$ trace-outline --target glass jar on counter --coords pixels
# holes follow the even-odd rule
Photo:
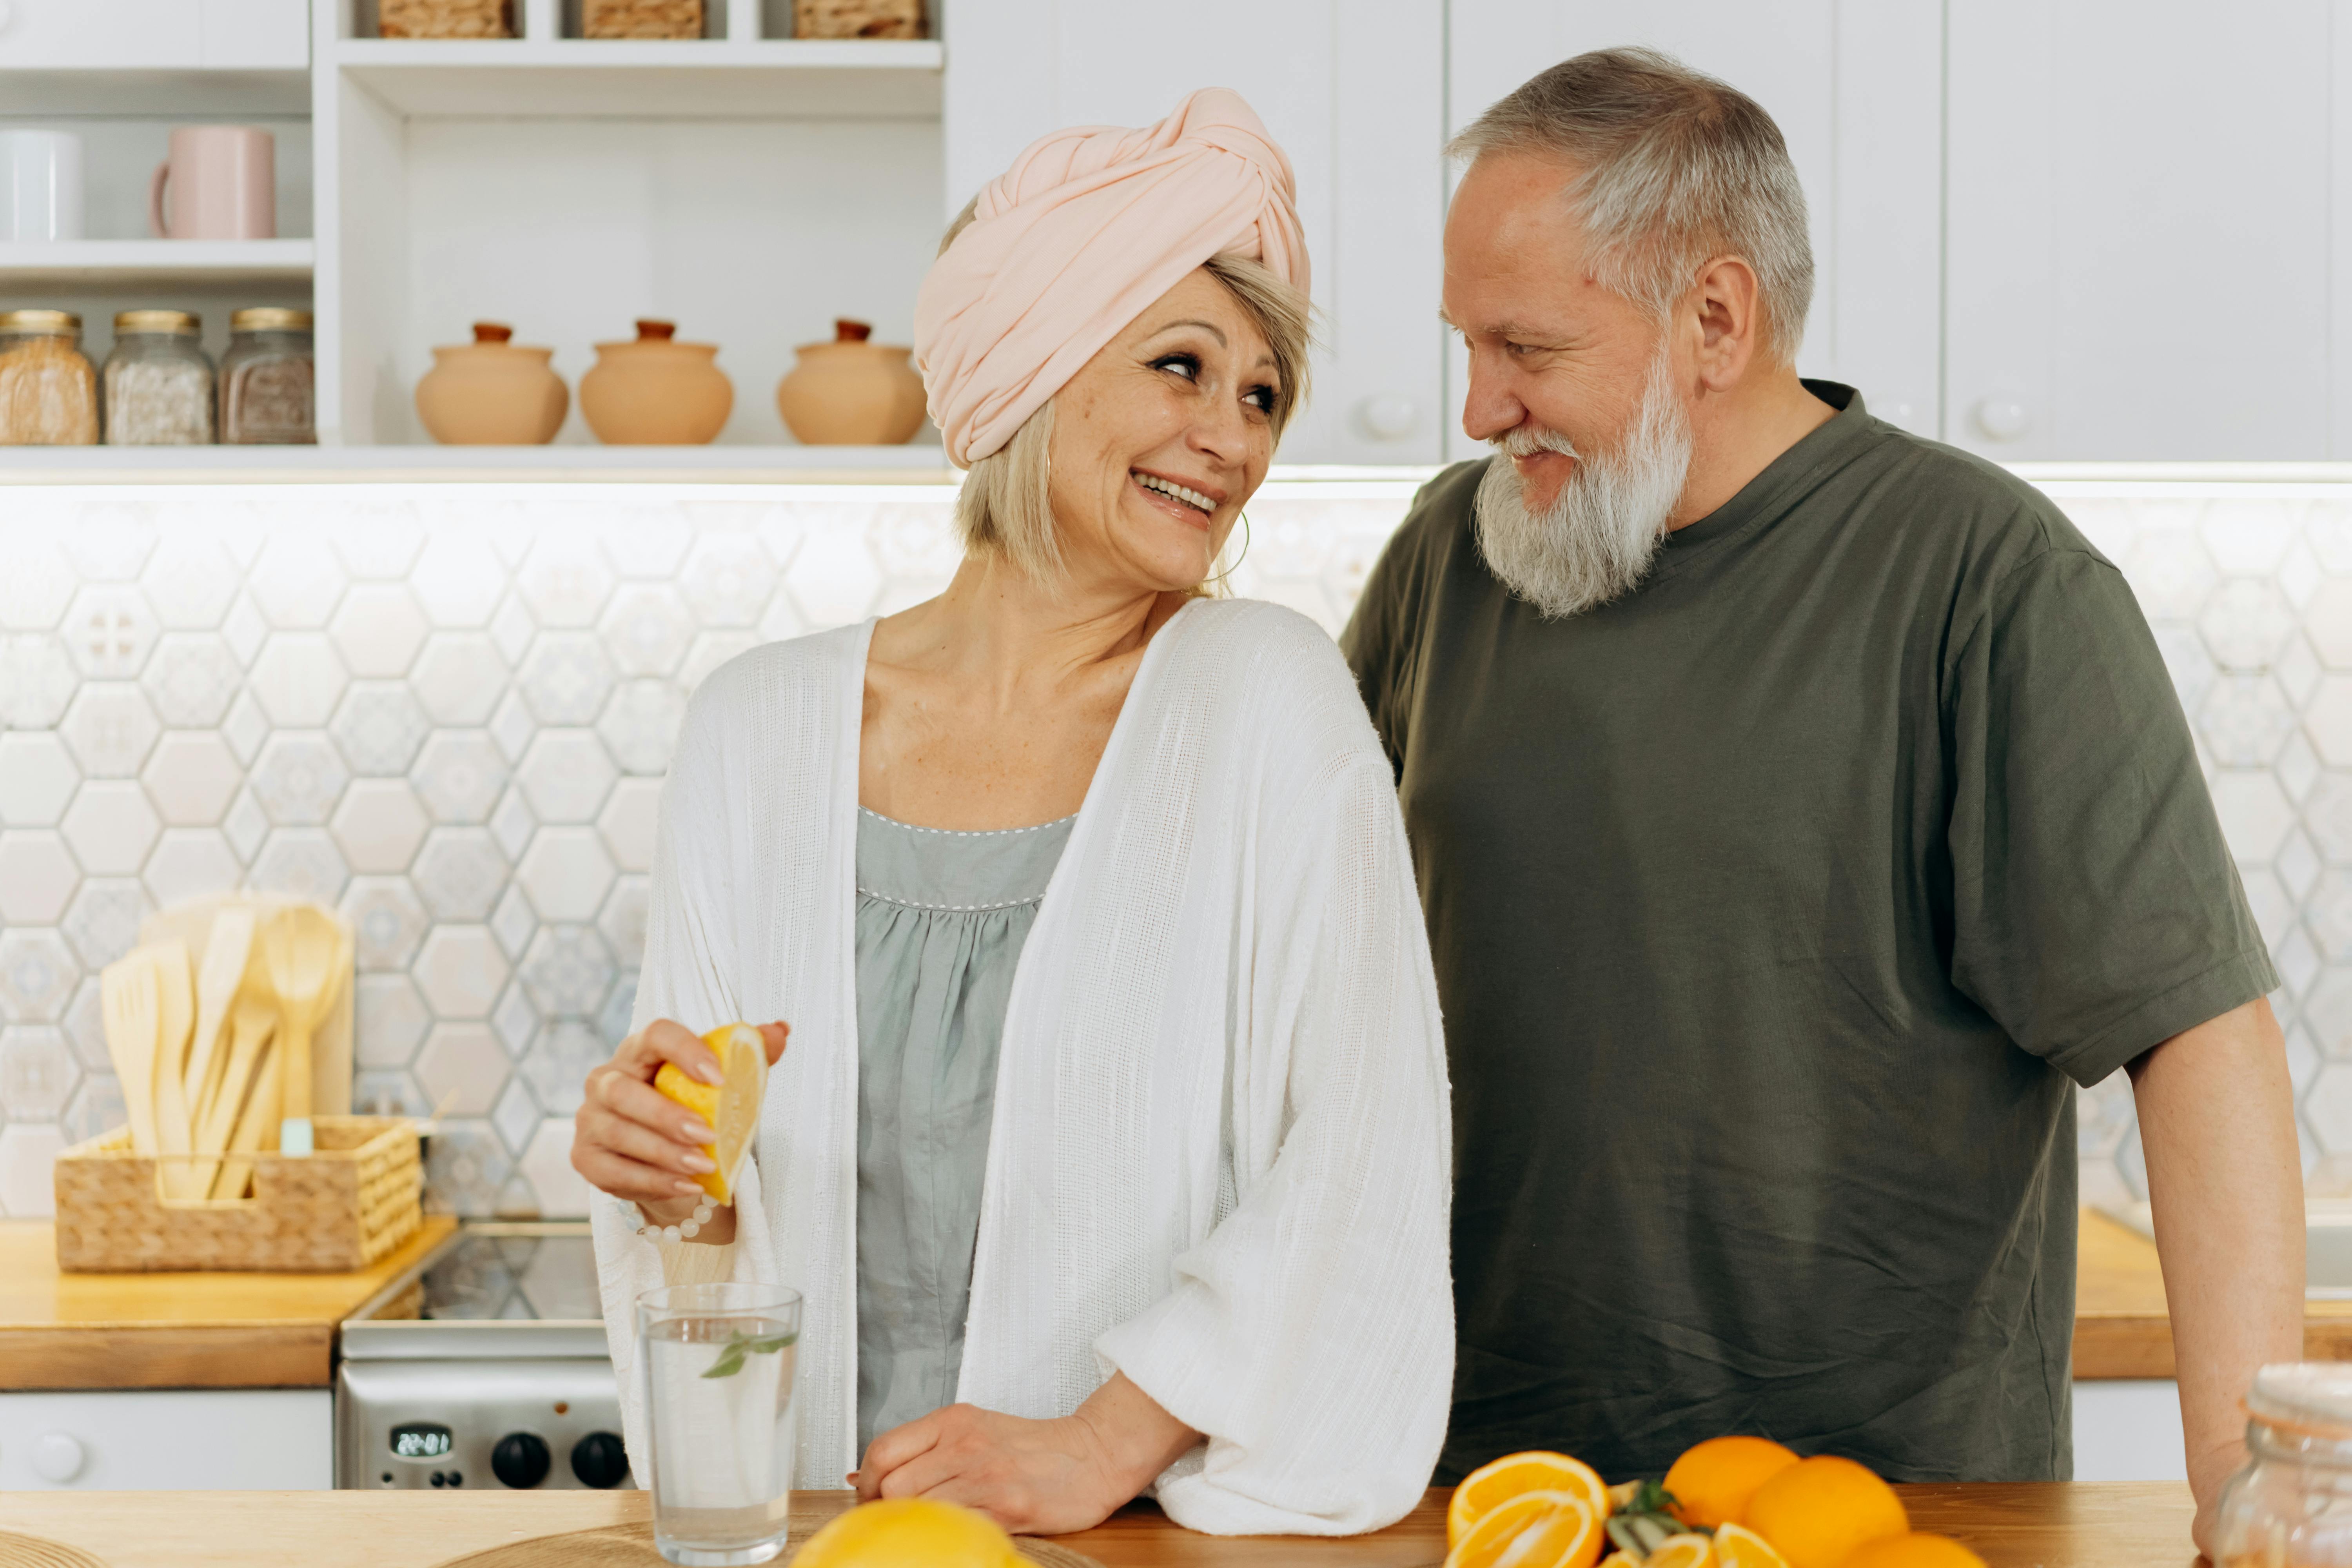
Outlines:
[[[2246,1400],[2251,1462],[2224,1489],[2219,1515],[2221,1568],[2352,1568],[2352,1363],[2300,1363],[2266,1366],[2258,1373]]]
[[[214,366],[199,343],[200,319],[190,312],[166,310],[140,310],[119,312],[114,319],[115,342],[101,373],[105,444],[121,446],[210,445],[214,440]]]
[[[231,317],[232,339],[221,361],[219,382],[220,440],[225,444],[315,444],[313,318],[310,311],[278,308],[252,308],[236,310]]]
[[[0,446],[72,446],[98,444],[100,431],[99,405],[95,373],[79,350],[80,317],[55,309],[0,311]]]

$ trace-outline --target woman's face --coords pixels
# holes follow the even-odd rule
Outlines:
[[[1085,365],[1055,397],[1050,495],[1064,557],[1074,580],[1129,584],[1161,592],[1185,590],[1203,581],[1244,504],[1265,478],[1274,447],[1272,415],[1277,390],[1274,358],[1262,334],[1222,282],[1197,268],[1150,307]]]

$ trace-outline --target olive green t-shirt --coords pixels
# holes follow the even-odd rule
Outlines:
[[[2046,497],[1993,467],[1872,418],[1850,387],[1808,383],[1839,414],[1780,457],[1717,512],[1672,534],[1638,590],[1590,614],[1548,622],[1486,569],[1470,522],[1483,462],[1452,468],[1427,486],[1373,573],[1343,643],[1397,772],[1443,1001],[1455,1110],[1457,1389],[1441,1480],[1513,1449],[1576,1453],[1612,1478],[1656,1474],[1696,1440],[1743,1431],[1855,1458],[1895,1479],[2049,1479],[2069,1476],[2076,1190],[2074,1095],[2171,1036],[2262,995],[2278,984],[2237,879],[2167,669],[2126,582]]]

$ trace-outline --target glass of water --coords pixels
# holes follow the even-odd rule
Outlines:
[[[742,1568],[778,1557],[785,1544],[795,1447],[794,1380],[803,1305],[799,1293],[781,1287],[723,1283],[670,1287],[643,1293],[636,1300],[637,1390],[647,1417],[656,1543],[666,1561],[692,1568]]]

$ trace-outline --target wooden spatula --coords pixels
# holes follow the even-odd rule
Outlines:
[[[205,1105],[196,1132],[197,1149],[204,1154],[218,1154],[226,1149],[247,1101],[263,1048],[277,1026],[277,1011],[266,998],[247,994],[236,1003],[231,1015],[230,1042],[217,1088]],[[206,1175],[207,1189],[218,1194],[218,1165],[208,1163],[200,1168]],[[274,1103],[268,1110],[273,1116],[279,1113]]]
[[[118,1073],[136,1153],[152,1158],[157,1150],[153,1092],[153,1070],[159,1028],[157,983],[151,954],[136,950],[101,972],[101,1016],[110,1055]]]
[[[279,1068],[288,1057],[282,1049],[267,1049],[250,1095],[230,1140],[230,1152],[243,1155],[277,1145],[278,1109],[281,1102]],[[252,1161],[231,1158],[224,1163],[210,1193],[215,1199],[241,1199],[254,1170]]]
[[[173,1159],[193,1152],[191,1113],[184,1089],[185,1055],[194,1019],[194,980],[187,946],[177,939],[149,945],[156,981],[159,1019],[154,1085],[157,1144],[163,1194],[170,1198],[200,1195],[192,1190],[193,1168],[185,1159]]]
[[[262,928],[261,937],[271,983],[278,997],[280,1015],[276,1053],[280,1059],[284,1120],[278,1145],[285,1153],[304,1156],[312,1151],[310,1040],[321,1010],[322,998],[333,983],[340,933],[336,921],[323,910],[307,903],[294,903],[275,913]]]
[[[200,1126],[205,1110],[216,1089],[226,1058],[222,1047],[228,1018],[247,965],[254,933],[255,915],[250,905],[226,902],[215,914],[196,982],[196,1021],[184,1082],[193,1121]]]

